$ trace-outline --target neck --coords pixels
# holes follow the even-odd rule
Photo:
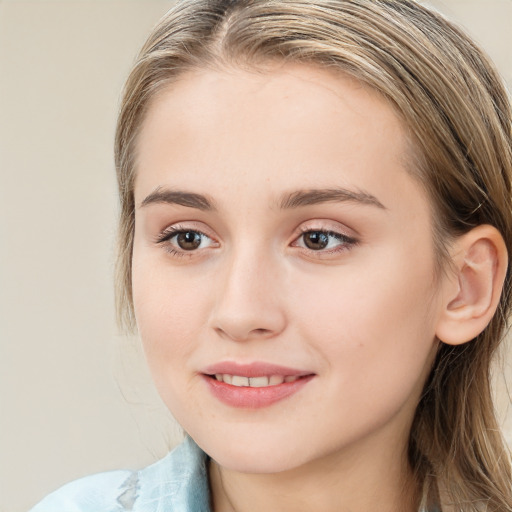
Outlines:
[[[409,468],[404,450],[398,450],[399,453],[373,453],[369,450],[366,457],[358,453],[357,458],[348,453],[337,453],[305,464],[297,468],[279,473],[261,474],[242,473],[223,468],[213,461],[210,465],[210,482],[212,491],[214,512],[261,512],[261,510],[271,510],[277,512],[304,512],[314,510],[318,512],[373,512],[377,509],[381,512],[417,512],[419,499],[417,486]]]

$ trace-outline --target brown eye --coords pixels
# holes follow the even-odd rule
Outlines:
[[[303,231],[302,233],[295,241],[292,245],[298,247],[324,255],[338,253],[347,250],[358,244],[357,240],[344,234],[337,232],[317,229]]]
[[[168,228],[156,238],[155,242],[164,247],[165,251],[175,257],[187,255],[192,256],[199,254],[203,254],[203,249],[211,249],[219,247],[219,243],[206,234],[198,230],[175,225]]]
[[[202,240],[202,236],[200,233],[193,231],[184,231],[176,234],[176,242],[179,247],[183,250],[187,251],[191,251],[199,248],[201,244]]]
[[[321,231],[310,231],[303,234],[304,245],[309,249],[314,250],[320,250],[324,249],[328,246],[329,242],[329,234],[325,232]]]

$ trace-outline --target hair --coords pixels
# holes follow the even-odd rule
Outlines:
[[[428,192],[432,207],[434,246],[441,266],[447,265],[450,242],[478,225],[489,224],[498,229],[512,255],[512,111],[507,91],[492,63],[467,35],[439,14],[411,0],[183,0],[170,10],[150,34],[128,78],[120,110],[115,143],[115,155],[121,206],[117,276],[118,311],[121,324],[133,330],[134,320],[131,286],[131,263],[135,217],[134,190],[137,138],[152,98],[189,70],[233,66],[256,69],[269,62],[299,62],[343,73],[379,92],[394,107],[407,129],[414,155],[410,171]],[[505,334],[511,306],[511,271],[509,265],[498,309],[487,328],[472,341],[456,347],[442,343],[415,414],[409,440],[409,462],[429,501],[433,501],[465,512],[482,511],[512,511],[512,479],[509,453],[495,418],[490,380],[492,358]]]

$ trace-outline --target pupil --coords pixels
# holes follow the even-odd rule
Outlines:
[[[329,244],[329,238],[327,234],[322,232],[318,232],[312,231],[314,232],[309,232],[304,235],[304,240],[305,244],[309,249],[316,250],[324,249]]]
[[[191,232],[183,232],[178,234],[177,238],[177,242],[180,248],[184,250],[192,250],[196,249],[200,246],[201,242],[201,236],[199,233],[190,231]]]

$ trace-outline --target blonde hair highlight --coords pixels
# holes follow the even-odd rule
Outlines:
[[[394,106],[408,130],[414,151],[413,173],[428,191],[432,204],[435,243],[441,264],[446,263],[448,246],[455,237],[480,224],[491,224],[500,231],[512,255],[512,110],[506,90],[490,60],[458,27],[413,0],[187,0],[179,2],[159,23],[144,46],[126,84],[117,128],[115,151],[121,206],[117,276],[119,319],[128,329],[134,326],[131,286],[131,263],[135,208],[133,190],[136,171],[136,141],[152,97],[188,70],[229,65],[255,67],[278,60],[313,64],[347,74],[381,93]],[[465,512],[508,512],[512,510],[512,479],[509,454],[496,422],[491,394],[490,373],[492,359],[504,335],[511,306],[511,272],[509,267],[498,311],[487,328],[477,338],[459,347],[442,344],[414,418],[409,444],[409,460],[421,486],[427,487],[428,500],[440,501],[449,509]]]

